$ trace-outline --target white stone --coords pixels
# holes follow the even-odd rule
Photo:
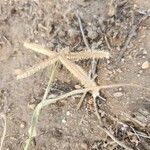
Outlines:
[[[67,110],[66,115],[69,116],[70,114],[69,110],[68,112]]]
[[[62,123],[66,123],[66,119],[64,118],[62,121]]]
[[[146,61],[142,64],[142,69],[148,69],[149,67],[149,63],[150,62]]]
[[[23,122],[20,124],[20,128],[24,129],[26,125],[26,124],[27,123]]]

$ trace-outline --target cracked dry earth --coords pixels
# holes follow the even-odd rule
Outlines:
[[[132,12],[136,12],[135,21],[134,23],[138,23],[139,19],[144,15],[144,12],[150,8],[150,4],[149,0],[135,0],[127,2],[119,6],[115,16],[108,16],[109,8],[109,0],[77,0],[73,1],[69,0],[4,0],[0,2],[0,113],[6,112],[7,124],[7,130],[5,139],[3,145],[3,150],[18,150],[23,149],[26,140],[28,136],[28,129],[30,125],[32,113],[34,108],[41,100],[48,81],[48,68],[34,75],[22,80],[16,80],[15,73],[15,69],[25,69],[45,59],[45,56],[35,53],[24,48],[22,43],[25,41],[37,43],[55,51],[59,49],[67,48],[74,52],[85,50],[86,48],[81,35],[78,21],[75,14],[78,9],[83,26],[85,34],[91,48],[98,50],[108,50],[112,55],[111,60],[100,60],[97,66],[97,77],[96,82],[100,85],[104,85],[116,83],[135,83],[148,88],[150,84],[150,71],[149,67],[150,57],[150,18],[146,19],[140,26],[127,48],[126,53],[117,67],[113,66],[113,63],[117,57],[125,40],[131,25],[132,18],[131,16]],[[108,136],[99,129],[97,119],[94,114],[93,101],[88,95],[81,109],[77,111],[77,105],[81,96],[77,95],[44,108],[40,116],[38,126],[38,134],[33,143],[31,149],[36,150],[106,150],[112,149],[117,150],[124,149],[112,142]],[[133,138],[134,132],[130,130],[126,134],[129,136],[123,139],[123,129],[111,122],[108,123],[111,130],[118,139],[123,140],[134,149],[148,149],[150,142],[148,138],[150,129],[150,96],[148,91],[141,89],[125,87],[120,87],[115,89],[103,90],[100,93],[106,98],[106,102],[102,105],[105,112],[114,116],[123,122],[134,127],[136,131],[143,133],[147,138],[141,136]],[[50,94],[55,96],[69,92],[80,86],[80,83],[70,74],[61,67],[58,72]],[[91,60],[78,62],[78,64],[88,72]],[[2,136],[3,126],[1,120],[0,125],[0,136]],[[107,34],[108,44],[104,37]],[[118,0],[115,3],[119,5],[120,1]]]

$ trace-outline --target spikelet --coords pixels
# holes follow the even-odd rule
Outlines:
[[[46,55],[50,57],[53,57],[57,55],[57,53],[49,50],[49,49],[44,48],[41,46],[37,44],[29,43],[25,42],[24,44],[24,48],[25,47],[39,53]]]
[[[65,56],[69,59],[72,60],[77,61],[85,59],[89,59],[93,58],[96,59],[100,59],[104,58],[109,59],[110,57],[110,53],[105,51],[99,51],[94,50],[90,51],[84,51],[71,53]]]
[[[81,82],[85,87],[96,86],[96,83],[88,77],[87,73],[79,66],[69,60],[71,60],[76,61],[84,59],[88,59],[93,58],[95,59],[104,58],[108,59],[110,56],[109,52],[101,51],[95,51],[97,50],[89,51],[85,51],[73,53],[62,53],[60,54],[56,52],[50,51],[37,44],[30,43],[26,43],[25,41],[24,45],[25,47],[30,49],[34,51],[48,56],[50,57],[52,57],[47,60],[30,68],[27,70],[22,72],[17,75],[17,79],[20,79],[25,78],[50,65],[54,63],[59,60],[60,60],[63,65]]]
[[[51,58],[49,59],[44,61],[44,62],[37,64],[34,66],[24,71],[20,72],[17,76],[17,80],[25,78],[30,76],[42,69],[43,69],[48,66],[55,63],[57,60],[56,58],[52,59]]]
[[[77,64],[73,63],[69,60],[65,58],[60,56],[59,59],[61,62],[70,72],[71,73],[75,76],[73,77],[76,77],[81,83],[83,85],[86,87],[96,86],[96,83],[88,77],[87,73],[79,66]]]

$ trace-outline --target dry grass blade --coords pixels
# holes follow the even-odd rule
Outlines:
[[[3,129],[3,133],[1,139],[0,146],[0,150],[2,150],[4,140],[6,135],[6,131],[7,127],[6,128],[7,124],[6,119],[6,115],[4,114],[0,114],[0,117],[2,121]]]
[[[65,94],[53,99],[49,99],[44,101],[42,105],[43,107],[56,102],[59,100],[63,99],[76,94],[87,92],[94,89],[94,90],[98,89],[97,90],[109,88],[114,88],[122,86],[126,86],[140,88],[145,89],[149,91],[150,91],[150,89],[145,87],[139,86],[141,85],[133,84],[126,84],[122,83],[120,84],[116,84],[101,86],[94,87],[92,88],[88,88],[81,90],[75,90]],[[127,150],[133,150],[133,149],[125,145],[124,142],[119,141],[118,139],[114,137],[114,136],[109,130],[104,127],[103,128],[103,124],[99,115],[96,104],[96,101],[94,101],[95,103],[95,109],[97,110],[95,110],[97,118],[98,118],[100,126],[99,128],[105,132],[111,139],[119,145]]]
[[[52,99],[49,99],[45,100],[42,104],[43,107],[53,103],[55,103],[60,100],[65,99],[69,97],[77,94],[81,94],[90,90],[86,89],[80,89],[78,90],[74,90],[65,94],[64,94]]]
[[[116,139],[112,133],[110,133],[110,131],[103,127],[99,127],[100,129],[101,130],[105,132],[110,138],[120,146],[126,149],[127,150],[133,150],[133,149],[125,145],[124,142],[119,141],[117,138]]]
[[[94,88],[94,90],[110,88],[114,88],[118,87],[123,86],[135,87],[145,89],[150,91],[150,89],[149,89],[145,87],[139,86],[141,85],[131,84],[126,84],[122,83],[120,84],[116,84],[100,86],[86,88],[84,89],[75,90],[68,93],[64,94],[52,99],[42,100],[41,103],[39,103],[35,110],[32,118],[32,122],[29,132],[29,138],[26,142],[26,146],[24,150],[28,150],[29,146],[31,142],[32,138],[36,136],[36,126],[38,122],[38,119],[41,109],[46,106],[50,104],[55,103],[58,101],[74,95],[79,94],[90,91],[91,89],[91,92]],[[119,141],[106,129],[101,126],[99,127],[109,136],[118,144],[123,147],[127,149],[128,147],[123,143]],[[128,148],[131,150],[133,149]],[[49,87],[46,88],[49,89]],[[47,94],[47,89],[46,92]],[[48,85],[50,85],[49,83]],[[44,97],[46,97],[45,95]]]
[[[143,128],[147,127],[146,126],[146,125],[147,124],[143,123],[137,119],[133,117],[126,113],[123,113],[123,116],[125,116],[127,121],[133,122],[134,124],[138,125]]]
[[[100,127],[99,125],[100,130],[104,131],[111,139],[119,145],[127,150],[133,150],[133,149],[125,145],[124,142],[120,141],[115,137],[114,136],[104,125],[102,120],[98,111],[98,108],[96,103],[96,99],[94,99],[94,103],[95,113],[98,119],[99,123]]]
[[[54,57],[58,54],[55,52],[51,51],[48,49],[44,48],[40,45],[32,43],[26,43],[25,41],[24,46],[25,47],[39,53],[46,55],[50,57]]]
[[[105,51],[101,51],[94,50],[90,51],[83,51],[76,53],[71,53],[66,56],[68,59],[72,60],[77,61],[85,59],[100,59],[104,58],[109,59],[110,57],[110,53]]]
[[[77,10],[76,16],[78,20],[81,32],[83,39],[83,40],[85,44],[88,49],[89,51],[90,49],[89,44],[84,33],[84,32],[81,20],[79,16],[79,14]]]
[[[99,86],[91,87],[90,90],[94,90],[107,89],[111,88],[124,87],[132,87],[142,89],[149,91],[150,91],[150,88],[145,87],[141,85],[130,83],[131,84],[125,83],[120,83],[118,84],[114,84]]]
[[[42,105],[45,106],[49,104],[57,102],[59,100],[64,99],[71,96],[78,94],[79,94],[90,91],[96,90],[107,89],[111,88],[124,87],[131,87],[143,89],[150,91],[150,89],[146,87],[141,86],[136,84],[129,84],[121,83],[119,84],[113,84],[109,85],[97,86],[85,88],[84,89],[74,90],[70,92],[57,97],[57,98],[52,99],[48,99],[44,101]]]
[[[78,101],[77,110],[79,110],[80,109],[84,101],[85,97],[87,94],[87,92],[83,93],[83,95],[81,97],[79,103]]]
[[[50,73],[50,78],[46,89],[43,97],[42,101],[38,104],[33,113],[32,119],[31,126],[28,132],[29,132],[29,137],[26,141],[26,144],[24,150],[28,150],[31,142],[33,138],[37,135],[36,132],[36,128],[38,121],[41,110],[43,107],[43,103],[47,97],[48,94],[50,90],[52,83],[54,79],[55,73],[58,66],[58,65],[57,63],[50,68],[52,69]]]
[[[86,72],[79,66],[74,63],[73,63],[67,59],[63,57],[60,56],[59,59],[61,62],[70,72],[71,73],[81,82],[81,84],[85,86],[86,87],[96,86],[96,83],[88,77]]]
[[[34,66],[24,71],[20,72],[17,76],[17,80],[20,79],[22,79],[30,76],[42,69],[43,69],[50,65],[54,64],[57,60],[56,58],[51,58],[47,60],[45,60],[45,61]]]
[[[77,11],[76,15],[79,23],[80,29],[82,36],[84,42],[88,50],[88,51],[92,51],[94,50],[90,49],[90,47],[85,35],[84,32],[81,20],[79,16],[78,11]],[[97,61],[96,61],[94,57],[93,56],[91,63],[91,70],[89,72],[89,76],[90,78],[94,78],[94,76],[96,72]],[[78,110],[82,104],[83,101],[85,96],[86,96],[86,91],[82,96],[80,101],[78,105]],[[95,91],[94,90],[92,94],[94,98],[94,96],[99,96],[99,92]],[[82,54],[79,55],[82,56]]]

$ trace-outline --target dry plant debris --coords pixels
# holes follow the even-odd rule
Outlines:
[[[33,123],[32,121],[31,127],[29,131],[29,138],[27,141],[26,150],[27,150],[29,145],[31,141],[36,135],[35,131],[38,118],[40,111],[43,107],[56,102],[62,99],[66,99],[68,97],[78,94],[84,93],[81,99],[83,100],[84,99],[87,92],[91,92],[94,99],[94,106],[96,115],[99,121],[99,128],[104,131],[107,135],[109,137],[113,140],[111,150],[114,145],[117,149],[116,144],[126,149],[132,150],[134,146],[131,144],[129,142],[138,144],[140,140],[140,138],[133,127],[126,124],[120,121],[116,118],[106,113],[101,110],[101,106],[99,109],[97,102],[98,102],[97,97],[97,96],[101,98],[100,94],[99,96],[99,91],[102,89],[109,88],[113,88],[122,86],[131,87],[142,88],[147,90],[150,91],[150,89],[134,84],[115,84],[103,86],[97,86],[97,85],[93,78],[93,74],[95,74],[96,62],[98,62],[94,59],[104,58],[109,59],[110,55],[108,52],[100,51],[96,51],[91,49],[85,36],[83,27],[82,26],[81,20],[78,14],[76,14],[80,28],[84,43],[87,49],[87,51],[78,52],[65,52],[65,48],[62,53],[59,53],[46,49],[39,45],[35,44],[28,43],[24,43],[25,47],[34,51],[45,55],[49,57],[48,59],[28,69],[29,70],[22,71],[18,74],[17,79],[25,78],[48,66],[55,65],[56,62],[59,62],[65,66],[69,71],[71,73],[78,79],[85,88],[83,89],[72,91],[63,95],[50,99],[46,99],[46,97],[45,96],[44,101],[41,101],[35,109],[32,119]],[[138,28],[140,23],[147,18],[144,16],[141,20],[139,24],[137,25],[132,24],[131,29],[131,30],[127,36],[125,41],[121,49],[121,51],[115,62],[116,62],[117,65],[120,61],[123,56],[124,58],[124,54],[130,42]],[[75,61],[83,60],[84,59],[92,59],[91,64],[92,67],[90,71],[89,76],[79,65],[75,64]],[[120,128],[125,128],[125,132],[128,136],[126,137],[129,138],[128,142],[123,140],[122,141],[123,138],[120,140],[118,136],[120,136],[121,132],[115,133],[119,135],[115,135],[114,130],[119,130],[118,125],[119,125],[123,126]],[[117,4],[116,6],[113,0],[112,0],[110,6],[109,17],[113,17],[116,13]],[[109,42],[109,36],[105,33],[102,32],[105,40],[106,44],[110,51],[114,50],[113,49]],[[115,129],[112,124],[109,128],[106,121],[104,121],[108,119],[112,121],[117,123],[117,129]],[[132,132],[127,129],[129,126],[132,131]],[[131,132],[132,136],[128,135]],[[81,101],[78,106],[80,107]],[[106,145],[106,149],[108,148]],[[104,116],[101,115],[103,114]],[[104,120],[102,119],[105,118]]]
[[[71,65],[70,60],[74,61],[78,61],[80,60],[93,58],[97,59],[104,58],[109,59],[110,57],[110,56],[109,52],[102,51],[98,51],[94,50],[90,51],[89,50],[76,53],[78,52],[71,53],[73,52],[67,53],[60,53],[60,54],[53,51],[50,51],[37,44],[28,43],[24,43],[24,45],[25,47],[34,51],[48,56],[49,58],[41,63],[36,65],[25,71],[18,73],[17,78],[18,79],[26,78],[27,77],[35,73],[39,70],[43,69],[48,66],[55,63],[56,61],[60,61],[68,70],[78,78],[82,78],[84,74],[85,79],[86,78],[87,78],[85,74],[86,74],[84,70],[79,67],[75,64],[75,62],[73,66]],[[80,68],[78,73],[80,73],[77,75],[75,74],[78,74],[73,72],[76,70],[70,70],[67,68],[75,69],[72,67],[74,66],[76,68]],[[69,67],[70,65],[72,66],[70,67]]]
[[[3,143],[6,136],[6,131],[7,127],[5,126],[7,126],[6,115],[3,113],[0,114],[0,119],[2,123],[4,130],[3,128],[3,133],[1,139],[0,146],[0,150],[4,149],[3,148]]]
[[[94,81],[88,77],[87,73],[78,65],[71,61],[69,60],[77,61],[85,59],[91,59],[89,58],[97,59],[104,58],[108,59],[110,58],[110,54],[109,52],[101,51],[96,51],[94,50],[90,51],[86,51],[75,53],[58,53],[51,51],[48,50],[39,45],[30,43],[24,43],[24,46],[36,52],[41,53],[48,56],[49,58],[49,59],[39,64],[32,67],[28,70],[21,72],[17,75],[17,79],[25,78],[33,74],[39,70],[51,65],[58,61],[64,65],[74,76],[75,77],[79,80],[84,87],[88,88],[92,87],[97,86],[95,82],[96,81]],[[92,91],[93,98],[99,96],[99,92],[97,91]]]
[[[76,16],[78,20],[79,25],[82,37],[85,45],[89,52],[90,50],[91,52],[91,49],[85,35],[84,31],[80,17],[78,13],[78,12],[77,10]],[[98,61],[93,58],[91,62],[91,68],[89,72],[89,76],[92,80],[96,80],[95,79],[96,68]],[[87,93],[86,91],[82,96],[78,104],[77,108],[79,109],[81,106],[84,100]],[[101,99],[103,99],[102,96]]]
[[[86,72],[79,66],[69,60],[79,61],[78,60],[93,58],[104,58],[108,59],[110,56],[111,55],[107,52],[101,51],[88,51],[76,53],[67,53],[69,54],[63,53],[58,53],[47,50],[36,44],[26,43],[24,43],[24,46],[32,50],[43,54],[49,56],[49,59],[43,62],[38,65],[32,67],[28,70],[21,72],[23,73],[18,74],[17,79],[19,79],[27,77],[33,74],[39,70],[56,63],[57,62],[61,62],[77,79],[87,88],[95,87],[96,85],[96,84],[93,80],[88,77]],[[35,127],[37,123],[39,114],[41,109],[45,106],[49,104],[49,102],[52,103],[52,100],[48,101],[48,103],[46,103],[46,97],[45,95],[43,99],[44,101],[44,102],[42,101],[36,108],[33,115],[32,123],[31,127],[29,131],[29,138],[26,143],[25,149],[27,150],[31,142],[32,138],[36,136],[36,127]],[[99,89],[92,89],[92,93],[93,97],[95,97],[99,95]],[[46,95],[48,94],[46,91]]]
[[[24,43],[24,46],[32,50],[43,54],[49,56],[49,59],[41,63],[30,68],[30,69],[18,74],[17,79],[19,79],[27,77],[44,68],[51,65],[55,65],[56,62],[59,62],[63,64],[84,86],[86,88],[82,89],[73,91],[70,92],[52,99],[46,99],[48,92],[50,88],[50,85],[48,85],[48,89],[46,91],[42,101],[37,105],[33,114],[31,128],[30,126],[29,133],[29,138],[26,142],[25,150],[29,150],[28,149],[32,139],[36,136],[36,124],[37,124],[40,111],[43,107],[56,102],[59,100],[63,99],[76,94],[83,93],[90,91],[91,91],[92,95],[94,99],[94,106],[96,115],[99,121],[99,128],[105,132],[113,141],[122,147],[126,149],[132,150],[133,149],[129,147],[124,144],[124,142],[118,140],[107,128],[104,124],[103,120],[101,118],[101,112],[99,112],[97,105],[97,96],[99,96],[99,91],[100,89],[113,88],[123,86],[127,86],[141,88],[145,89],[150,91],[150,89],[134,84],[118,84],[102,86],[97,86],[96,82],[91,79],[90,78],[84,70],[78,65],[71,61],[76,61],[84,59],[95,58],[104,58],[108,59],[111,55],[107,52],[101,51],[88,51],[76,53],[58,53],[51,51],[48,50],[36,44],[26,43]],[[53,79],[49,82],[51,83]]]
[[[25,59],[33,63],[32,54],[26,55],[26,52],[17,51],[21,44],[25,39],[28,41],[35,41],[44,44],[53,49],[62,49],[62,47],[69,46],[73,52],[80,51],[86,46],[87,50],[98,49],[108,50],[112,54],[112,59],[106,62],[111,66],[104,64],[97,67],[102,69],[97,72],[100,76],[97,76],[98,81],[115,83],[118,79],[127,82],[134,76],[133,82],[148,86],[149,65],[144,61],[149,61],[149,57],[148,50],[149,46],[148,41],[149,37],[147,31],[149,31],[149,20],[144,21],[144,23],[139,24],[141,18],[146,14],[142,7],[149,2],[138,0],[131,1],[125,0],[110,0],[109,2],[101,0],[91,1],[87,0],[75,1],[62,0],[62,4],[55,1],[26,1],[5,1],[1,3],[1,14],[0,18],[1,22],[0,46],[2,55],[1,58],[1,92],[5,91],[9,106],[10,103],[10,109],[7,114],[7,135],[3,134],[5,128],[4,118],[0,118],[1,134],[6,139],[1,138],[3,149],[17,149],[22,146],[22,143],[26,137],[25,131],[27,126],[23,129],[20,125],[20,120],[29,124],[28,119],[29,115],[26,106],[31,106],[32,110],[40,108],[36,106],[43,91],[40,87],[44,83],[45,76],[33,76],[29,83],[25,82],[19,83],[11,79],[11,70],[19,65],[24,64]],[[98,99],[96,104],[97,108],[97,115],[100,115],[100,120],[102,119],[104,126],[109,132],[98,140],[102,141],[97,148],[91,147],[93,142],[99,133],[90,135],[89,129],[83,124],[83,130],[79,129],[77,124],[77,130],[71,128],[74,123],[79,121],[80,116],[85,119],[82,113],[75,113],[74,116],[70,116],[71,123],[61,124],[57,124],[63,131],[64,136],[68,135],[65,129],[67,124],[72,133],[77,135],[77,137],[69,137],[69,143],[62,142],[66,139],[52,141],[55,137],[50,133],[42,134],[46,139],[39,136],[35,138],[35,145],[34,149],[63,149],[63,146],[71,145],[71,149],[75,149],[80,146],[78,142],[86,137],[89,148],[93,150],[98,149],[124,149],[115,142],[109,137],[109,133],[119,140],[124,142],[124,144],[135,149],[144,149],[139,146],[143,141],[147,142],[149,137],[149,128],[148,124],[139,120],[134,114],[127,110],[127,114],[115,116],[114,109],[112,111],[107,109],[115,106],[113,99],[121,107],[117,100],[126,102],[130,105],[135,105],[130,101],[142,103],[140,107],[144,105],[148,106],[150,104],[145,102],[145,98],[149,99],[147,91],[130,91],[128,87],[132,85],[119,84],[119,88],[115,85],[117,91],[121,92],[124,96],[117,98],[110,95],[109,90],[103,90],[102,93],[106,94],[106,101],[100,104]],[[46,120],[41,124],[45,131],[44,125],[47,125],[48,131],[51,130],[51,126],[55,128],[55,119],[60,119],[58,113],[62,117],[62,112],[66,112],[68,108],[72,110],[72,104],[66,96],[72,97],[75,93],[74,99],[81,96],[78,91],[72,91],[69,80],[69,85],[60,83],[61,80],[51,87],[50,95],[51,99],[46,99],[45,101],[41,101],[42,107],[62,99],[63,100],[67,98],[68,102],[66,106],[63,101],[61,105],[56,104],[50,108],[53,110],[46,112],[43,116]],[[32,74],[50,65],[52,67],[57,59],[47,58],[44,64],[34,66],[30,70],[27,75]],[[94,87],[82,89],[79,92],[92,92],[92,90],[101,90],[101,88],[111,88],[114,86],[106,85],[108,86]],[[93,99],[88,94],[86,98],[89,104],[90,114],[90,118],[93,111]],[[87,135],[83,134],[84,137],[78,138],[78,130],[87,131]],[[89,74],[93,71],[95,76],[95,68],[89,67],[90,71],[87,75],[94,80],[94,76]],[[77,8],[79,12],[81,20],[77,20],[76,12]],[[52,121],[44,117],[53,114]],[[93,130],[97,129],[98,124],[93,122]],[[99,60],[91,59],[91,66]],[[137,8],[133,2],[138,1],[140,8]],[[75,59],[66,58],[73,63]],[[103,66],[108,67],[108,70],[103,70]],[[82,38],[79,32],[79,26],[82,33]],[[117,60],[121,63],[116,63],[117,69],[114,67]],[[38,127],[39,133],[44,132]],[[82,30],[79,24],[83,23]],[[112,121],[105,122],[108,118]],[[109,101],[113,101],[110,107]],[[64,93],[69,91],[70,88],[71,93]],[[80,110],[85,113],[87,110]],[[65,57],[70,53],[65,53]],[[54,97],[56,92],[58,97]],[[132,95],[137,95],[140,99]],[[51,140],[47,142],[47,137]],[[54,70],[49,68],[50,72]],[[75,120],[71,117],[77,117]],[[123,112],[124,108],[119,111]],[[61,84],[61,88],[57,86]],[[90,119],[88,122],[94,121]],[[133,85],[133,90],[136,85]],[[149,117],[144,117],[148,120]],[[67,90],[63,89],[64,86]],[[112,93],[114,90],[110,90]],[[135,28],[137,24],[137,29]],[[143,41],[144,45],[142,46]]]
[[[55,75],[57,68],[59,64],[57,63],[55,64],[53,64],[50,69],[51,69],[50,73],[49,77],[50,76],[48,84],[44,94],[42,100],[36,107],[33,113],[32,118],[31,125],[28,131],[29,135],[28,139],[26,140],[26,144],[24,148],[24,150],[28,150],[30,146],[31,142],[34,137],[36,137],[37,133],[36,132],[36,128],[38,121],[41,109],[45,106],[42,105],[45,104],[45,101],[51,88]]]
[[[76,90],[74,90],[70,92],[59,96],[55,98],[46,99],[47,95],[51,85],[52,81],[54,77],[51,77],[53,78],[49,80],[48,86],[46,90],[42,100],[37,106],[34,111],[32,118],[32,121],[31,126],[29,130],[29,137],[26,142],[26,145],[24,150],[28,150],[29,147],[32,139],[37,136],[36,126],[38,122],[38,119],[41,109],[48,105],[55,103],[60,100],[65,99],[72,96],[77,94],[81,94],[86,92],[95,90],[98,91],[102,89],[116,88],[119,87],[123,86],[126,87],[131,87],[142,88],[146,90],[150,91],[150,89],[142,87],[138,85],[134,84],[116,84],[101,86],[99,86],[87,88]],[[95,108],[95,112],[99,122],[99,128],[103,131],[116,143],[122,147],[128,150],[132,150],[132,148],[130,148],[123,143],[125,142],[120,141],[115,137],[114,137],[113,133],[112,133],[107,129],[106,124],[104,124],[101,118],[101,113],[106,114],[105,112],[99,110],[97,104],[96,99],[94,99]],[[119,121],[111,115],[110,114],[109,118],[114,121],[115,121],[119,124],[123,125],[125,124]],[[52,72],[51,76],[53,74]]]

